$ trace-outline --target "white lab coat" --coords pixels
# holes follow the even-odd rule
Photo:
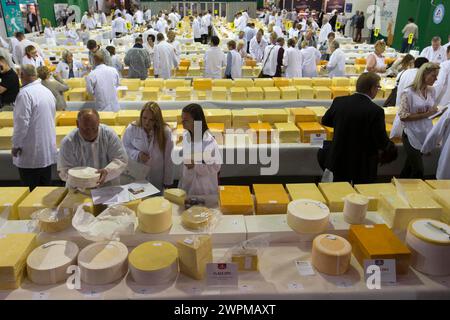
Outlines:
[[[446,50],[447,49],[442,46],[436,51],[433,50],[432,46],[431,46],[424,48],[420,55],[421,57],[425,57],[426,58],[431,62],[440,64],[441,63],[446,61],[447,59],[447,54]]]
[[[425,154],[430,152],[441,144],[442,148],[441,153],[439,158],[436,176],[437,179],[450,179],[450,108],[441,116],[439,120],[427,136],[423,145],[421,152]]]
[[[257,62],[261,62],[263,58],[264,54],[264,51],[268,44],[266,40],[262,37],[260,42],[258,44],[256,37],[256,36],[252,38],[250,42],[250,46],[249,50],[250,54]]]
[[[69,65],[65,62],[61,60],[58,64],[56,68],[56,72],[60,75],[62,79],[68,79],[69,77]],[[84,72],[82,63],[78,61],[73,61],[73,69],[74,77],[77,78],[83,77]]]
[[[274,76],[275,75],[278,61],[278,53],[280,46],[271,44],[265,48],[264,55],[264,57],[262,61],[263,68],[262,70],[263,74],[270,76]]]
[[[81,136],[78,129],[75,129],[63,138],[58,156],[57,169],[60,177],[63,181],[67,181],[68,177],[68,170],[75,167],[91,167],[97,169],[106,169],[108,173],[105,181],[115,185],[119,185],[120,181],[119,177],[126,167],[128,162],[128,158],[122,142],[115,132],[109,127],[103,124],[100,124],[97,138],[92,142],[85,141]]]
[[[210,24],[210,20],[206,15],[202,17],[202,34],[208,34],[208,27]]]
[[[218,192],[218,174],[221,168],[222,160],[217,143],[212,135],[208,131],[204,134],[202,143],[198,142],[192,143],[189,132],[185,131],[183,135],[183,158],[188,159],[195,158],[196,150],[202,150],[203,156],[203,161],[195,161],[194,168],[188,169],[183,163],[181,178],[179,182],[179,188],[185,190],[188,196],[195,195],[216,195]],[[192,147],[194,150],[194,154],[192,154]]]
[[[201,35],[209,34],[208,33],[208,27],[207,29],[206,23],[204,17],[204,15],[201,19],[199,16],[200,30]]]
[[[317,65],[320,61],[321,55],[319,50],[318,50],[314,47],[307,47],[301,50],[303,57],[303,62],[302,71],[303,77],[317,77]]]
[[[46,27],[44,31],[44,34],[45,38],[55,38],[55,33],[53,29],[54,28],[48,27]]]
[[[83,23],[83,21],[80,22],[85,25],[88,30],[92,30],[96,28],[96,20],[92,17],[90,18],[86,16],[86,18]]]
[[[117,17],[112,23],[112,36],[115,37],[115,34],[118,33],[127,33],[128,31],[126,25],[126,20],[121,17]]]
[[[330,23],[325,23],[327,24],[323,25],[319,33],[319,40],[318,38],[319,44],[321,44],[327,40],[328,38],[329,33],[333,32],[333,31],[332,27]]]
[[[119,75],[116,69],[102,64],[95,67],[86,78],[86,86],[87,92],[93,95],[95,100],[95,108],[99,111],[112,111],[117,112],[120,108],[117,95],[117,89],[119,86]]]
[[[172,28],[176,28],[177,24],[179,21],[178,17],[174,12],[170,12],[172,13],[169,13],[168,17],[171,22],[170,27]]]
[[[26,64],[32,65],[36,68],[46,65],[44,63],[44,60],[39,55],[35,58],[29,58],[29,57],[25,55],[22,59],[22,64],[24,65],[28,65]]]
[[[134,26],[134,22],[133,17],[131,14],[127,13],[126,12],[125,19],[125,20],[131,24],[131,26]]]
[[[177,60],[177,64],[179,64],[181,53],[181,45],[179,41],[178,40],[174,40],[174,41],[169,43],[173,48],[174,49]]]
[[[166,34],[166,31],[168,27],[168,24],[166,20],[161,18],[160,18],[157,23],[156,26],[156,30],[161,33]]]
[[[239,17],[241,18],[235,19],[235,27],[237,31],[244,31],[246,26],[246,22],[244,17],[243,16]]]
[[[300,50],[296,48],[291,47],[284,51],[283,65],[286,66],[285,75],[287,78],[291,78],[302,77],[303,56]]]
[[[16,37],[12,37],[10,38],[11,42],[11,47],[10,45],[11,50],[11,54],[14,59],[16,64],[17,64],[21,63],[19,62],[16,60],[15,60],[17,56],[16,51],[17,46],[20,44]]]
[[[12,139],[12,144],[13,148],[22,148],[22,153],[13,159],[14,165],[20,168],[45,168],[55,163],[57,154],[55,124],[56,100],[52,92],[41,84],[39,79],[22,87],[16,99],[14,109],[14,131]]]
[[[450,60],[441,63],[439,72],[437,80],[434,85],[436,90],[437,104],[443,106],[450,105]]]
[[[234,79],[241,78],[242,76],[242,58],[240,54],[235,50],[233,50],[228,53],[231,54],[231,67],[227,65],[226,70],[230,69],[231,73],[231,78]],[[228,56],[227,58],[227,64],[228,62]]]
[[[346,56],[342,49],[338,48],[331,54],[330,59],[326,67],[329,72],[329,77],[341,77],[345,76],[345,66]]]
[[[193,37],[194,39],[198,39],[201,38],[201,21],[200,23],[199,18],[195,18],[193,21],[192,25]]]
[[[211,47],[206,50],[204,57],[205,74],[205,78],[213,78],[218,79],[222,78],[222,67],[225,67],[226,63],[226,57],[223,51],[218,47]]]
[[[151,14],[151,10],[149,9],[147,9],[144,14],[145,20],[148,21],[150,20],[152,15]]]
[[[127,127],[123,137],[123,143],[129,159],[129,166],[135,164],[138,160],[139,153],[142,152],[147,153],[150,157],[149,163],[143,164],[140,163],[141,166],[146,166],[145,168],[148,172],[146,179],[161,191],[164,185],[173,185],[173,167],[174,167],[171,155],[173,148],[171,129],[166,126],[164,130],[166,141],[165,150],[162,151],[159,146],[158,141],[152,132],[149,138],[143,128],[137,126],[136,123],[132,123]]]
[[[111,61],[112,65],[111,66],[115,68],[118,72],[120,77],[122,72],[124,68],[124,66],[119,56],[117,54],[111,57]]]
[[[143,24],[144,22],[144,15],[142,11],[141,10],[137,10],[134,15],[135,23],[139,24]]]
[[[273,32],[275,32],[276,33],[278,37],[282,37],[284,36],[281,27],[277,26],[274,26],[273,28]]]
[[[99,22],[101,25],[105,25],[107,24],[107,20],[106,16],[104,12],[101,12],[99,18]]]
[[[165,41],[162,41],[155,46],[154,53],[154,74],[159,76],[161,78],[165,79],[169,79],[171,76],[172,69],[176,67],[178,63],[175,51],[171,45]]]
[[[15,50],[15,55],[14,57],[16,64],[22,64],[23,57],[25,56],[25,49],[26,47],[31,45],[35,47],[39,55],[39,56],[44,57],[40,48],[37,44],[27,39],[24,39],[17,44]]]

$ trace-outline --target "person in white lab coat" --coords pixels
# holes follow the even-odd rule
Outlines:
[[[301,50],[303,57],[302,73],[303,77],[317,77],[318,73],[317,72],[317,66],[320,62],[321,55],[319,51],[313,46],[308,46],[308,42],[307,41],[303,41],[302,46],[302,50]]]
[[[437,36],[432,38],[431,46],[427,47],[421,52],[420,56],[426,58],[431,62],[440,64],[441,62],[445,62],[447,59],[446,49],[445,48],[441,46],[441,38]]]
[[[201,23],[199,20],[198,16],[192,17],[191,15],[190,20],[192,24],[192,30],[193,34],[194,42],[200,42],[202,41],[201,36]]]
[[[288,49],[284,52],[283,65],[286,67],[285,72],[285,76],[288,78],[293,78],[302,77],[302,72],[303,56],[300,50],[296,46],[295,39],[288,39]]]
[[[85,17],[84,15],[82,19],[81,20],[81,24],[83,24],[90,30],[92,30],[96,28],[96,21],[92,15],[91,11],[90,13],[89,11]]]
[[[46,39],[55,39],[55,33],[52,27],[51,26],[51,22],[49,21],[47,21],[46,24],[44,31],[44,35]]]
[[[324,19],[322,27],[320,30],[318,42],[320,44],[324,43],[327,39],[329,34],[334,31],[331,25],[328,21]]]
[[[170,28],[174,29],[176,28],[179,21],[178,15],[176,13],[174,8],[172,8],[171,13],[169,13],[168,17],[171,23],[170,26]]]
[[[252,39],[251,38],[249,52],[253,59],[255,59],[257,63],[261,62],[264,56],[264,51],[268,44],[266,40],[265,40],[263,36],[264,32],[261,28]]]
[[[282,37],[284,36],[281,27],[278,26],[273,23],[271,24],[269,24],[268,30],[271,34],[271,32],[275,32],[277,35],[277,37]]]
[[[205,22],[205,24],[207,28],[208,33],[208,37],[211,37],[212,33],[212,19],[211,10],[207,10],[209,11],[206,11],[204,16]]]
[[[64,50],[61,56],[63,58],[59,62],[57,66],[55,71],[62,79],[77,78],[83,77],[85,72],[83,65],[80,61],[74,61],[72,53],[68,50]]]
[[[154,60],[154,50],[155,46],[156,36],[152,34],[149,34],[146,39],[148,40],[143,45],[145,49],[146,49],[150,56],[150,60],[152,64]]]
[[[262,62],[262,76],[265,77],[275,77],[278,69],[278,52],[280,48],[281,47],[277,45],[277,34],[273,31],[270,36],[271,42],[271,44],[265,47],[264,56]]]
[[[151,11],[151,9],[149,8],[144,7],[144,17],[146,22],[149,22],[150,21],[152,16]]]
[[[209,78],[218,79],[222,78],[222,67],[226,67],[226,61],[225,54],[219,46],[220,40],[217,36],[211,36],[211,46],[206,51],[204,57],[205,75],[204,73],[205,78]]]
[[[77,128],[63,138],[58,156],[57,168],[60,178],[64,181],[68,181],[68,172],[71,168],[78,167],[88,167],[95,168],[100,175],[97,185],[101,186],[107,183],[111,185],[120,185],[120,176],[127,166],[128,161],[128,157],[124,148],[122,142],[113,129],[100,123],[100,117],[97,111],[93,109],[84,109],[78,112],[77,121]]]
[[[434,86],[436,90],[437,104],[441,106],[445,106],[450,105],[450,46],[447,49],[447,61],[442,62],[440,65],[440,69],[439,73],[438,78]]]
[[[244,32],[245,34],[245,39],[246,43],[247,53],[250,53],[250,43],[252,39],[253,39],[257,32],[255,28],[255,24],[253,23],[248,23],[247,27],[246,27]]]
[[[330,60],[326,66],[324,67],[329,73],[329,77],[333,78],[334,77],[341,77],[345,76],[345,66],[346,56],[343,50],[341,48],[340,50],[340,45],[338,41],[334,41],[329,44],[330,51],[331,53]]]
[[[104,64],[108,66],[112,66],[112,62],[111,57],[109,53],[105,48],[101,48],[97,43],[95,40],[91,39],[87,42],[86,46],[89,51],[88,57],[90,66],[94,66],[94,55],[99,51],[102,55],[103,53],[103,58]]]
[[[195,196],[213,195],[217,195],[218,191],[218,174],[221,168],[222,160],[220,152],[216,141],[210,132],[201,106],[197,104],[190,104],[183,108],[182,113],[182,123],[185,131],[183,134],[183,155],[184,163],[182,169],[181,178],[179,182],[179,188],[185,190],[188,196],[197,195]]]
[[[148,70],[151,64],[150,56],[147,50],[143,46],[143,41],[142,37],[136,37],[134,46],[128,50],[124,58],[124,62],[129,68],[128,74],[128,78],[132,78],[136,79],[145,80],[148,76]]]
[[[25,38],[24,34],[21,32],[16,32],[16,37],[19,41],[15,48],[14,53],[15,51],[14,59],[15,63],[21,65],[19,64],[23,64],[22,60],[25,54],[25,48],[29,46],[33,46],[36,48],[38,55],[44,58],[44,56],[41,51],[39,46],[35,43]]]
[[[446,179],[450,179],[450,105],[448,105],[449,109],[441,116],[438,122],[434,125],[432,129],[427,136],[421,150],[422,154],[427,154],[440,146],[442,147],[437,167],[436,178],[440,180]]]
[[[117,95],[117,89],[119,86],[119,74],[115,68],[105,65],[103,55],[103,54],[99,52],[94,55],[94,70],[90,72],[86,79],[86,88],[88,93],[94,96],[95,104],[95,109],[99,111],[112,111],[117,112],[120,108]]]
[[[102,26],[107,25],[108,21],[107,20],[106,14],[102,11],[100,13],[100,11],[98,12],[99,18],[97,22],[101,24]]]
[[[178,66],[178,62],[175,51],[172,45],[166,42],[163,34],[159,33],[157,36],[157,40],[158,44],[155,45],[154,54],[154,73],[155,77],[157,77],[165,79],[169,79],[171,76],[172,69]]]
[[[168,25],[167,20],[163,17],[161,16],[158,20],[155,29],[160,33],[166,34],[168,29]]]
[[[37,68],[44,65],[44,61],[42,57],[38,55],[37,49],[32,45],[30,45],[25,48],[25,54],[23,58],[22,59],[22,64],[27,65],[32,65],[36,68]]]
[[[132,15],[125,10],[127,9],[124,9],[124,11],[123,15],[127,23],[128,23],[132,26],[130,27],[134,27],[134,20]]]
[[[107,46],[105,49],[108,51],[111,57],[112,67],[116,69],[119,74],[119,77],[121,77],[124,69],[124,65],[122,62],[120,57],[116,54],[115,47],[113,46]]]
[[[114,20],[113,19],[112,26],[112,35],[116,37],[119,37],[128,33],[128,31],[126,25],[126,20],[123,18],[121,13],[119,12]]]
[[[144,13],[137,7],[136,6],[135,12],[133,17],[136,25],[141,26],[144,22]]]
[[[22,87],[15,101],[13,120],[14,118],[14,127],[12,141],[12,148],[13,164],[18,168],[20,176],[22,182],[32,190],[37,186],[46,186],[51,184],[51,167],[56,161],[57,150],[56,145],[55,118],[56,109],[55,108],[56,100],[50,90],[43,86],[37,78],[37,72],[33,65],[22,65],[20,74]]]
[[[200,32],[201,36],[201,40],[202,44],[206,44],[207,42],[208,33],[208,29],[206,25],[206,22],[202,13],[199,13]]]
[[[242,65],[243,65],[241,56],[236,49],[237,47],[236,43],[234,40],[230,40],[227,44],[228,48],[227,58],[227,62],[225,72],[225,78],[230,79],[234,79],[241,78],[242,76]]]
[[[129,159],[128,168],[124,173],[138,180],[142,175],[146,175],[145,179],[151,183],[161,191],[166,188],[170,188],[173,183],[173,162],[171,156],[174,146],[172,138],[172,132],[169,126],[164,122],[159,105],[155,102],[147,102],[141,110],[139,120],[135,121],[128,125],[123,136],[123,143]],[[139,177],[134,171],[138,172]]]
[[[175,31],[171,30],[169,30],[167,34],[167,41],[174,49],[177,61],[178,65],[179,64],[181,53],[181,45],[179,41],[177,40],[176,39],[176,35]]]
[[[237,44],[242,41],[244,44],[244,50],[247,51],[247,42],[245,37],[245,33],[244,31],[240,31],[236,37],[234,38],[236,39],[234,39]]]

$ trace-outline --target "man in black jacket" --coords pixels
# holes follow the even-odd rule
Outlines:
[[[377,74],[369,72],[361,75],[357,81],[356,88],[356,93],[350,96],[336,98],[321,120],[323,125],[334,128],[334,137],[328,154],[325,161],[326,168],[333,172],[334,181],[346,181],[356,183],[371,183],[376,181],[379,155],[380,150],[385,150],[391,144],[386,132],[384,110],[372,101],[376,96],[380,87],[380,78]]]

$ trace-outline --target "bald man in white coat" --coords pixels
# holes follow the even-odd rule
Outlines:
[[[155,77],[157,77],[165,79],[169,79],[171,76],[172,69],[178,66],[178,62],[175,50],[172,45],[165,41],[164,35],[160,32],[157,37],[158,44],[154,48],[154,71]]]

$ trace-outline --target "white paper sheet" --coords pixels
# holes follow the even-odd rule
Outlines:
[[[160,192],[161,191],[147,181],[138,181],[132,183],[120,186],[115,186],[93,189],[91,191],[91,195],[95,204],[101,204],[110,205],[124,203],[135,200],[144,198]],[[135,193],[130,190],[137,190],[141,189],[144,191]]]

